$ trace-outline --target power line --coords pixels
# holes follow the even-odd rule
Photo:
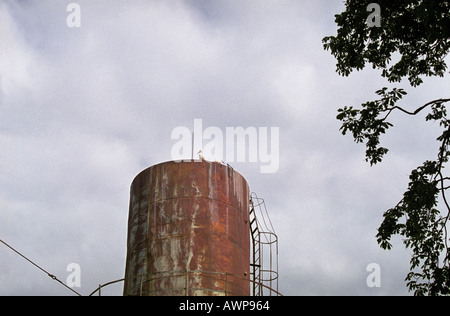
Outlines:
[[[58,282],[79,296],[83,296],[60,280],[54,275],[50,273],[25,256],[8,244],[2,240],[0,238],[0,242],[9,248],[17,254],[42,271],[48,275],[53,280]]]

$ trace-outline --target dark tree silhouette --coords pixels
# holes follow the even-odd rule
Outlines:
[[[446,193],[450,186],[450,173],[445,173],[450,157],[450,119],[447,114],[447,107],[450,103],[449,91],[443,91],[447,96],[416,107],[400,105],[408,93],[403,89],[395,88],[391,90],[385,87],[375,91],[380,98],[363,104],[358,108],[347,106],[338,110],[337,119],[343,122],[341,130],[343,134],[351,133],[355,141],[366,145],[366,159],[371,165],[381,162],[389,150],[380,145],[380,136],[388,131],[393,125],[388,119],[395,110],[407,116],[413,116],[425,113],[426,121],[439,122],[443,133],[437,138],[438,144],[435,159],[426,161],[411,172],[409,186],[398,204],[384,213],[384,219],[378,230],[377,240],[382,249],[392,249],[390,240],[393,235],[401,235],[407,248],[411,249],[410,271],[406,278],[408,288],[416,295],[450,295],[450,265],[449,238],[447,229],[450,217],[450,200]],[[382,76],[392,83],[408,80],[412,89],[422,84],[424,78],[434,76],[445,77],[447,70],[445,59],[450,51],[450,2],[438,0],[385,0],[379,1],[347,0],[345,11],[335,16],[338,29],[337,35],[323,38],[324,48],[331,51],[337,60],[337,71],[340,75],[347,76],[354,70],[360,70],[370,63],[374,69],[380,69]],[[392,62],[394,54],[397,61]]]

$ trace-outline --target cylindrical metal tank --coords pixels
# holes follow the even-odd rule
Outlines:
[[[183,295],[198,296],[215,295],[233,295],[246,296],[250,295],[250,274],[249,188],[245,179],[231,167],[219,163],[203,161],[190,161],[188,162],[167,162],[150,167],[137,175],[131,185],[128,229],[127,256],[125,276],[124,295]]]

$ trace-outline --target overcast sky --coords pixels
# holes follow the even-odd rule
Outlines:
[[[384,211],[397,204],[406,188],[410,171],[424,161],[436,158],[438,129],[427,127],[422,117],[405,120],[401,115],[393,116],[395,127],[382,141],[392,150],[381,165],[372,168],[364,160],[364,146],[355,144],[350,136],[341,136],[336,116],[338,108],[376,99],[375,91],[384,86],[393,87],[370,68],[343,79],[335,73],[336,60],[322,48],[322,37],[336,34],[334,16],[345,8],[341,0],[231,0],[73,1],[49,0],[32,1],[0,0],[0,237],[64,282],[69,274],[67,264],[76,263],[81,266],[81,287],[75,289],[86,296],[100,284],[123,278],[125,267],[129,190],[132,180],[142,169],[171,159],[172,131],[179,126],[194,130],[194,119],[202,119],[203,129],[216,126],[225,133],[226,127],[279,127],[279,169],[272,173],[260,173],[261,161],[230,164],[249,182],[250,189],[265,199],[274,226],[279,238],[279,290],[286,295],[408,295],[404,279],[409,270],[410,251],[404,249],[401,239],[395,239],[393,251],[381,251],[375,237]],[[0,244],[0,295],[73,295],[69,291],[4,246]],[[409,93],[403,105],[412,108],[444,95],[449,87],[447,79],[428,79],[415,91],[403,85]],[[381,288],[371,288],[366,285],[367,265],[377,262],[381,269]],[[68,27],[66,7],[72,2],[79,3],[81,27]],[[103,290],[105,295],[122,295],[122,283]]]

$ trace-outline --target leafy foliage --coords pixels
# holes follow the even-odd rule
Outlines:
[[[356,142],[366,144],[366,160],[372,165],[382,162],[384,156],[388,153],[388,149],[380,145],[380,136],[386,133],[393,124],[387,120],[395,110],[412,117],[427,110],[426,121],[439,122],[443,133],[436,139],[440,144],[436,159],[431,161],[427,161],[411,172],[409,185],[400,202],[394,207],[385,212],[383,221],[378,230],[377,241],[382,249],[392,249],[390,241],[393,235],[403,235],[405,246],[413,251],[410,263],[410,272],[406,278],[408,288],[417,295],[450,295],[450,255],[447,228],[450,217],[450,206],[447,201],[446,190],[450,188],[450,177],[443,174],[450,157],[450,120],[447,115],[446,106],[450,99],[440,99],[431,101],[411,111],[397,105],[407,94],[405,90],[395,88],[391,90],[385,87],[375,92],[381,98],[361,104],[361,109],[347,106],[338,110],[337,120],[342,121],[341,131],[344,135],[350,132]],[[382,11],[382,27],[370,27],[365,23],[369,13],[366,9],[371,1],[357,0],[347,0],[345,11],[335,16],[338,27],[337,36],[324,37],[323,41],[325,50],[330,50],[337,60],[337,72],[346,77],[354,70],[362,70],[368,62],[375,69],[380,69],[389,82],[399,82],[406,77],[413,88],[423,83],[423,76],[444,76],[447,69],[445,58],[450,53],[450,1],[420,0],[378,1]],[[399,57],[397,63],[391,63],[394,55]]]
[[[403,77],[407,77],[412,86],[419,86],[423,81],[420,76],[444,76],[447,66],[444,60],[450,48],[450,2],[440,0],[380,0],[375,2],[381,6],[382,27],[368,27],[365,23],[368,15],[367,6],[373,1],[363,0],[352,0],[346,2],[346,11],[336,16],[336,22],[339,27],[337,36],[327,37],[323,39],[325,49],[330,50],[337,60],[337,72],[347,77],[353,69],[360,70],[368,63],[372,64],[373,68],[382,69],[382,76],[387,78],[391,82],[400,82]],[[389,65],[393,58],[394,53],[400,54],[400,59],[393,65]]]

